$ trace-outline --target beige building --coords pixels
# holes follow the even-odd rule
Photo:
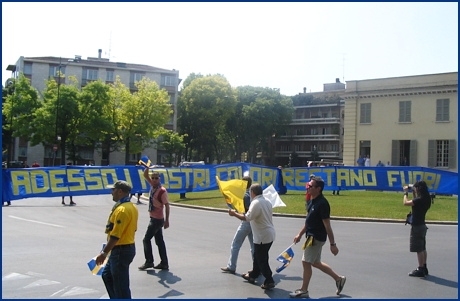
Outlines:
[[[170,130],[177,131],[177,105],[179,78],[179,71],[163,69],[151,66],[118,62],[111,62],[106,58],[101,57],[102,50],[99,48],[98,57],[89,57],[85,60],[78,56],[71,58],[45,57],[20,57],[15,65],[9,65],[7,70],[12,71],[12,77],[17,78],[21,72],[31,80],[31,85],[39,91],[40,98],[45,87],[45,80],[54,77],[56,82],[67,83],[69,75],[75,75],[81,87],[85,86],[88,82],[100,79],[107,83],[113,83],[118,75],[122,82],[134,92],[138,89],[133,84],[144,76],[156,82],[160,88],[168,91],[173,112],[170,121],[165,127]],[[13,160],[27,161],[29,165],[36,160],[41,166],[61,165],[59,151],[56,155],[51,146],[44,148],[41,144],[31,147],[29,143],[21,139],[16,139],[13,155]],[[124,165],[124,153],[116,152],[109,153],[102,153],[92,148],[86,148],[78,154],[84,159],[76,164],[84,164],[92,161],[97,165]],[[147,155],[156,164],[166,163],[166,153],[154,148],[148,148],[141,153]],[[129,163],[136,164],[142,154],[131,154]],[[58,78],[59,71],[66,76],[62,79]]]
[[[370,155],[370,166],[375,166],[380,159],[383,163],[390,161],[393,166],[403,165],[405,160],[407,165],[429,167],[458,172],[458,72],[366,80],[346,81],[346,91],[342,96],[345,101],[344,114],[344,130],[343,161],[344,165],[355,165],[359,155]]]

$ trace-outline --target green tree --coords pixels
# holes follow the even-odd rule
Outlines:
[[[152,146],[155,139],[165,132],[164,126],[169,120],[172,112],[168,94],[164,89],[160,90],[156,82],[144,77],[140,81],[135,83],[137,91],[131,94],[128,88],[117,77],[110,93],[113,102],[111,103],[112,109],[111,119],[113,123],[113,138],[123,145],[125,153],[125,164],[129,164],[129,155],[141,152],[144,148]]]
[[[2,112],[8,125],[4,124],[2,130],[7,130],[10,132],[6,135],[9,145],[11,142],[11,136],[16,137],[22,137],[28,139],[34,135],[34,126],[35,113],[42,105],[39,99],[37,90],[30,85],[30,80],[25,77],[21,72],[17,79],[10,79],[11,83],[4,93],[4,102],[2,108]]]
[[[208,76],[194,79],[181,93],[180,97],[181,101],[180,109],[181,114],[180,121],[181,130],[188,134],[185,140],[186,145],[190,153],[189,157],[197,162],[201,160],[211,162],[215,159],[220,161],[219,150],[222,144],[228,142],[221,139],[225,129],[225,125],[228,119],[234,115],[237,102],[232,88],[226,79],[221,75],[210,75]],[[195,153],[192,158],[192,151]]]
[[[267,154],[274,155],[272,149],[272,137],[284,133],[292,119],[294,108],[290,98],[280,94],[278,89],[246,86],[236,87],[238,98],[238,104],[236,114],[227,124],[227,128],[233,138],[235,144],[236,156],[236,161],[242,152],[248,152],[248,161],[254,163],[257,152],[261,151]]]
[[[176,156],[179,154],[185,149],[185,145],[183,141],[185,135],[186,137],[187,135],[186,133],[183,137],[183,135],[180,135],[171,131],[166,131],[162,136],[162,140],[160,144],[163,148],[167,154],[167,155],[169,166],[172,166],[173,161],[174,162],[179,163]]]

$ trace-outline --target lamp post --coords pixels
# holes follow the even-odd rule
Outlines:
[[[58,79],[57,94],[56,109],[56,113],[55,136],[55,143],[53,147],[54,153],[55,153],[53,161],[53,166],[55,166],[55,159],[57,155],[57,144],[61,142],[61,138],[58,134],[58,117],[59,113],[60,95],[61,74],[61,68],[67,66],[62,64],[62,59],[60,56],[59,60],[58,73]]]
[[[7,87],[13,87],[13,96],[11,99],[11,107],[10,112],[11,116],[10,121],[10,140],[8,152],[7,163],[7,167],[11,166],[10,165],[10,161],[13,161],[14,157],[14,144],[15,140],[13,134],[13,108],[14,100],[15,88],[14,83],[12,80],[8,80],[7,83]]]

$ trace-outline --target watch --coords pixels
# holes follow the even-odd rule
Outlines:
[[[102,250],[100,254],[105,257],[107,257],[108,253],[107,253],[103,251]]]
[[[333,246],[336,246],[336,243],[332,243],[329,245]]]

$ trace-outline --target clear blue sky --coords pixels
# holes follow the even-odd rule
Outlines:
[[[103,57],[115,62],[138,63],[162,68],[179,70],[180,77],[184,79],[192,72],[204,74],[223,74],[233,87],[244,85],[280,88],[282,94],[290,96],[302,92],[305,86],[309,92],[322,91],[324,83],[332,83],[337,77],[342,81],[404,76],[458,71],[458,2],[442,3],[413,2],[403,3],[276,3],[272,2],[238,3],[219,2],[215,3],[109,3],[72,2],[66,3],[14,3],[2,3],[2,84],[12,73],[5,70],[9,64],[14,64],[20,56],[31,57],[45,56],[70,57],[77,55],[97,57],[99,48],[103,50]]]

